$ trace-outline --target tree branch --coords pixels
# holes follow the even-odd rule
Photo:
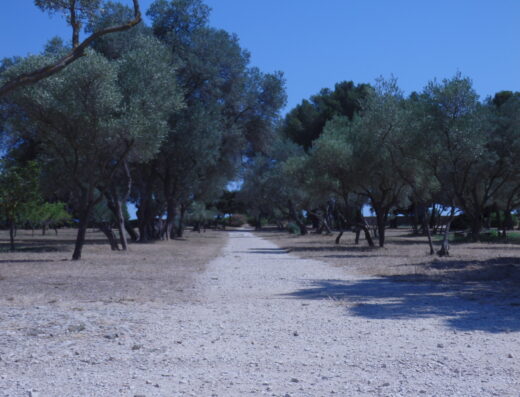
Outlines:
[[[73,43],[73,49],[66,55],[54,63],[32,72],[23,74],[7,82],[0,87],[0,98],[17,88],[35,83],[45,78],[57,73],[84,55],[84,53],[88,46],[97,39],[108,34],[127,30],[135,26],[141,22],[142,17],[138,0],[133,0],[134,10],[134,19],[124,24],[110,27],[93,33],[82,42],[78,44]],[[76,29],[73,25],[73,30]]]

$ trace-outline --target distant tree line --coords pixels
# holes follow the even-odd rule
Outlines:
[[[369,246],[384,246],[386,229],[398,215],[406,215],[415,233],[425,235],[433,255],[432,232],[444,232],[440,255],[449,254],[448,237],[451,226],[463,219],[470,237],[476,242],[492,220],[504,236],[512,225],[514,213],[520,208],[520,138],[520,93],[505,91],[481,101],[467,78],[458,73],[451,79],[430,82],[422,91],[405,96],[394,79],[379,79],[373,84],[338,83],[333,90],[326,88],[280,117],[286,98],[282,73],[265,73],[249,65],[250,57],[235,35],[208,25],[210,9],[200,0],[155,0],[147,12],[151,25],[143,24],[138,0],[131,9],[116,2],[96,0],[34,0],[43,11],[65,14],[72,31],[71,43],[52,38],[40,55],[3,59],[0,64],[0,126],[4,156],[0,169],[0,222],[10,230],[12,250],[17,225],[46,229],[66,222],[78,226],[73,259],[80,259],[88,225],[94,225],[104,232],[113,250],[128,248],[127,236],[141,242],[181,237],[188,221],[199,231],[212,222],[243,223],[242,212],[258,227],[269,220],[304,235],[310,223],[320,232],[338,231],[337,244],[346,230],[355,230],[357,243],[363,235]],[[130,223],[126,203],[137,207],[137,221]],[[240,189],[237,193],[224,191],[231,180],[239,181]],[[375,214],[369,220],[364,215],[367,207]],[[88,36],[81,42],[79,35],[82,29]]]
[[[249,65],[250,54],[240,47],[238,37],[207,25],[210,9],[199,0],[156,0],[148,10],[151,26],[140,23],[131,29],[96,35],[136,19],[138,2],[134,1],[135,9],[113,2],[71,0],[67,2],[37,1],[42,9],[56,11],[71,3],[85,6],[80,15],[86,32],[96,36],[82,52],[82,56],[59,71],[30,84],[23,84],[0,97],[0,124],[4,140],[5,164],[2,171],[6,178],[11,174],[22,175],[24,169],[37,178],[36,188],[21,187],[20,202],[63,203],[77,224],[78,230],[73,259],[80,259],[87,228],[93,222],[105,232],[113,248],[127,248],[126,234],[141,242],[182,235],[186,218],[199,219],[208,217],[212,210],[205,204],[217,201],[230,180],[234,178],[244,159],[267,150],[286,99],[282,73],[265,73]],[[0,65],[0,82],[9,82],[58,62],[72,52],[79,42],[76,37],[70,45],[53,38],[40,55],[4,59]],[[137,233],[131,226],[125,213],[126,202],[132,202],[137,208]],[[41,200],[29,199],[29,191],[41,196]],[[119,230],[119,238],[112,234],[112,226]],[[4,182],[0,189],[5,191],[10,182]],[[74,13],[67,20],[73,26]]]
[[[289,220],[301,235],[307,233],[307,223],[312,222],[318,231],[339,228],[338,243],[343,230],[352,229],[357,232],[356,243],[363,232],[369,245],[385,246],[385,228],[396,214],[406,214],[413,224],[414,232],[426,234],[433,255],[430,230],[442,216],[445,236],[439,255],[449,254],[448,234],[456,214],[463,214],[469,234],[474,241],[478,241],[482,231],[489,224],[492,213],[503,236],[512,224],[512,215],[520,206],[520,93],[505,91],[481,102],[469,79],[457,73],[453,78],[440,81],[433,80],[421,91],[405,97],[394,79],[378,79],[374,85],[345,82],[337,84],[334,90],[325,90],[298,105],[287,114],[267,154],[249,158],[240,195],[260,224],[262,218],[280,222]],[[375,227],[371,228],[363,214],[368,205],[375,215]]]

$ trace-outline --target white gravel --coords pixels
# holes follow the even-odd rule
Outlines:
[[[199,277],[193,300],[172,305],[161,302],[90,302],[74,308],[70,302],[29,308],[15,305],[0,306],[0,396],[66,397],[77,396],[243,396],[247,395],[294,396],[520,396],[520,313],[515,301],[497,302],[486,298],[470,300],[438,285],[419,283],[400,283],[351,275],[346,270],[310,260],[302,260],[284,252],[271,243],[247,232],[232,232],[222,255],[214,260]]]

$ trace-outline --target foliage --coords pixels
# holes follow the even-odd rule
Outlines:
[[[376,213],[380,246],[384,246],[384,230],[390,208],[403,204],[407,200],[408,194],[407,184],[403,181],[396,167],[396,159],[393,151],[394,143],[402,135],[404,115],[403,98],[394,80],[385,81],[380,79],[364,103],[362,112],[351,120],[345,117],[338,117],[328,122],[323,133],[316,141],[314,149],[311,153],[315,164],[319,164],[323,172],[339,186],[344,196],[350,193],[366,198]]]
[[[187,220],[189,224],[197,225],[206,224],[213,222],[218,217],[218,212],[211,208],[207,208],[206,204],[199,202],[193,202],[190,206],[188,210],[188,218]]]
[[[334,90],[326,89],[322,89],[319,94],[313,96],[308,100],[304,100],[286,115],[282,129],[284,135],[297,144],[302,146],[305,150],[309,150],[315,141],[322,133],[326,123],[335,117],[340,116],[347,117],[350,121],[361,109],[362,100],[365,100],[370,91],[370,86],[365,84],[356,85],[352,82],[345,81],[335,85]]]
[[[71,214],[67,210],[66,203],[60,202],[52,203],[47,202],[43,203],[36,203],[33,205],[27,206],[26,209],[21,217],[21,220],[29,223],[32,227],[45,225],[54,226],[69,222],[72,218]]]
[[[134,15],[127,20],[117,25],[113,25],[100,30],[95,31],[81,42],[80,35],[84,27],[85,22],[89,22],[101,8],[103,0],[34,0],[37,7],[52,14],[56,13],[65,15],[72,32],[71,47],[64,51],[51,51],[56,49],[56,39],[48,48],[56,57],[32,69],[27,69],[15,75],[0,75],[0,98],[5,96],[19,88],[29,86],[57,74],[84,56],[94,41],[107,35],[128,30],[141,22],[141,16],[139,0],[133,0]]]
[[[102,0],[34,0],[35,5],[43,11],[48,12],[51,14],[59,14],[64,15],[67,19],[67,23],[70,24],[74,23],[71,16],[70,9],[72,7],[76,10],[74,14],[77,19],[76,23],[88,21],[90,19],[94,16],[100,7]]]
[[[241,214],[234,214],[227,218],[226,223],[231,227],[240,227],[247,223],[247,218],[245,215]]]
[[[291,223],[288,223],[286,227],[287,227],[287,231],[291,234],[295,234],[296,235],[300,233],[300,230],[298,226],[294,223],[290,222]]]
[[[128,31],[127,21],[141,19],[136,0],[132,9],[117,2],[94,0],[34,0],[39,9],[54,14],[65,14],[74,32],[71,46],[53,38],[40,55],[7,59],[0,63],[0,81],[8,82],[59,62],[78,46],[80,29],[94,36],[75,63],[3,95],[0,104],[0,124],[5,157],[1,179],[1,208],[13,229],[15,222],[26,221],[33,225],[59,223],[73,217],[79,220],[76,259],[90,218],[112,230],[115,223],[125,248],[126,201],[136,204],[140,241],[181,235],[186,221],[197,227],[210,223],[242,224],[246,220],[259,227],[268,220],[303,235],[311,222],[318,232],[354,227],[356,232],[363,230],[370,244],[371,233],[362,213],[368,208],[376,215],[377,227],[372,230],[383,247],[390,214],[409,215],[417,234],[441,223],[470,228],[472,239],[477,240],[485,227],[500,226],[503,232],[516,221],[512,214],[520,208],[520,93],[504,91],[481,102],[470,79],[459,73],[448,79],[430,81],[423,90],[405,97],[394,79],[379,79],[372,85],[344,81],[301,102],[281,120],[280,113],[286,101],[283,73],[265,73],[250,65],[250,54],[241,45],[237,36],[209,26],[210,8],[200,0],[155,0],[149,9],[150,27],[143,23]],[[240,192],[227,192],[229,181],[240,181]],[[96,35],[113,26],[127,27],[109,34]],[[442,215],[431,208],[443,208]]]
[[[39,188],[39,178],[40,168],[36,162],[31,162],[26,165],[22,166],[3,164],[0,176],[0,208],[5,218],[11,225],[23,218],[23,214],[27,212],[41,201],[41,196]]]
[[[169,1],[161,0],[153,3],[148,13],[152,21],[152,31],[169,50],[178,67],[177,79],[183,90],[185,107],[179,110],[171,109],[169,115],[168,134],[155,161],[136,167],[133,172],[135,176],[131,197],[138,208],[138,215],[142,240],[150,239],[150,225],[156,217],[167,215],[167,233],[172,237],[183,228],[173,228],[178,212],[182,213],[194,201],[211,202],[217,199],[229,181],[235,178],[243,156],[263,149],[271,137],[273,128],[277,121],[279,110],[285,102],[283,79],[280,73],[265,74],[254,68],[249,68],[249,53],[241,48],[236,36],[208,26],[209,9],[200,0],[185,0]]]

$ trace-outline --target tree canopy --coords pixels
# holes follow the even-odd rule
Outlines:
[[[10,187],[5,187],[3,209],[13,228],[20,217],[6,203],[27,201],[24,219],[32,225],[61,222],[68,212],[79,228],[73,258],[80,259],[87,225],[96,225],[104,231],[114,249],[128,249],[127,236],[140,242],[181,237],[187,221],[199,228],[213,217],[216,222],[234,214],[229,210],[245,212],[258,228],[267,220],[305,235],[311,225],[319,233],[338,230],[337,244],[344,230],[353,229],[357,242],[362,231],[369,245],[385,246],[385,231],[400,214],[410,217],[414,233],[426,233],[433,254],[430,226],[441,223],[446,237],[457,212],[463,214],[469,234],[476,242],[494,214],[503,215],[502,234],[520,205],[520,174],[516,159],[520,156],[520,93],[501,91],[492,98],[479,99],[470,79],[459,73],[448,79],[431,81],[420,91],[406,96],[399,88],[396,78],[378,79],[371,85],[344,81],[318,92],[281,116],[286,100],[284,75],[280,72],[266,73],[250,64],[250,53],[241,46],[238,36],[209,25],[210,8],[200,0],[155,0],[147,12],[151,25],[142,22],[138,0],[131,7],[99,0],[36,0],[35,5],[45,12],[65,15],[73,33],[69,44],[52,38],[39,55],[2,60],[0,67],[0,122],[6,165],[0,174],[7,180],[28,170],[27,181],[39,186],[12,201]],[[126,215],[127,202],[135,205],[137,220],[132,224]],[[232,180],[240,187],[238,192],[228,192]],[[30,192],[38,190],[39,200],[33,200]],[[450,252],[444,244],[441,253]],[[88,38],[80,41],[82,31]]]

